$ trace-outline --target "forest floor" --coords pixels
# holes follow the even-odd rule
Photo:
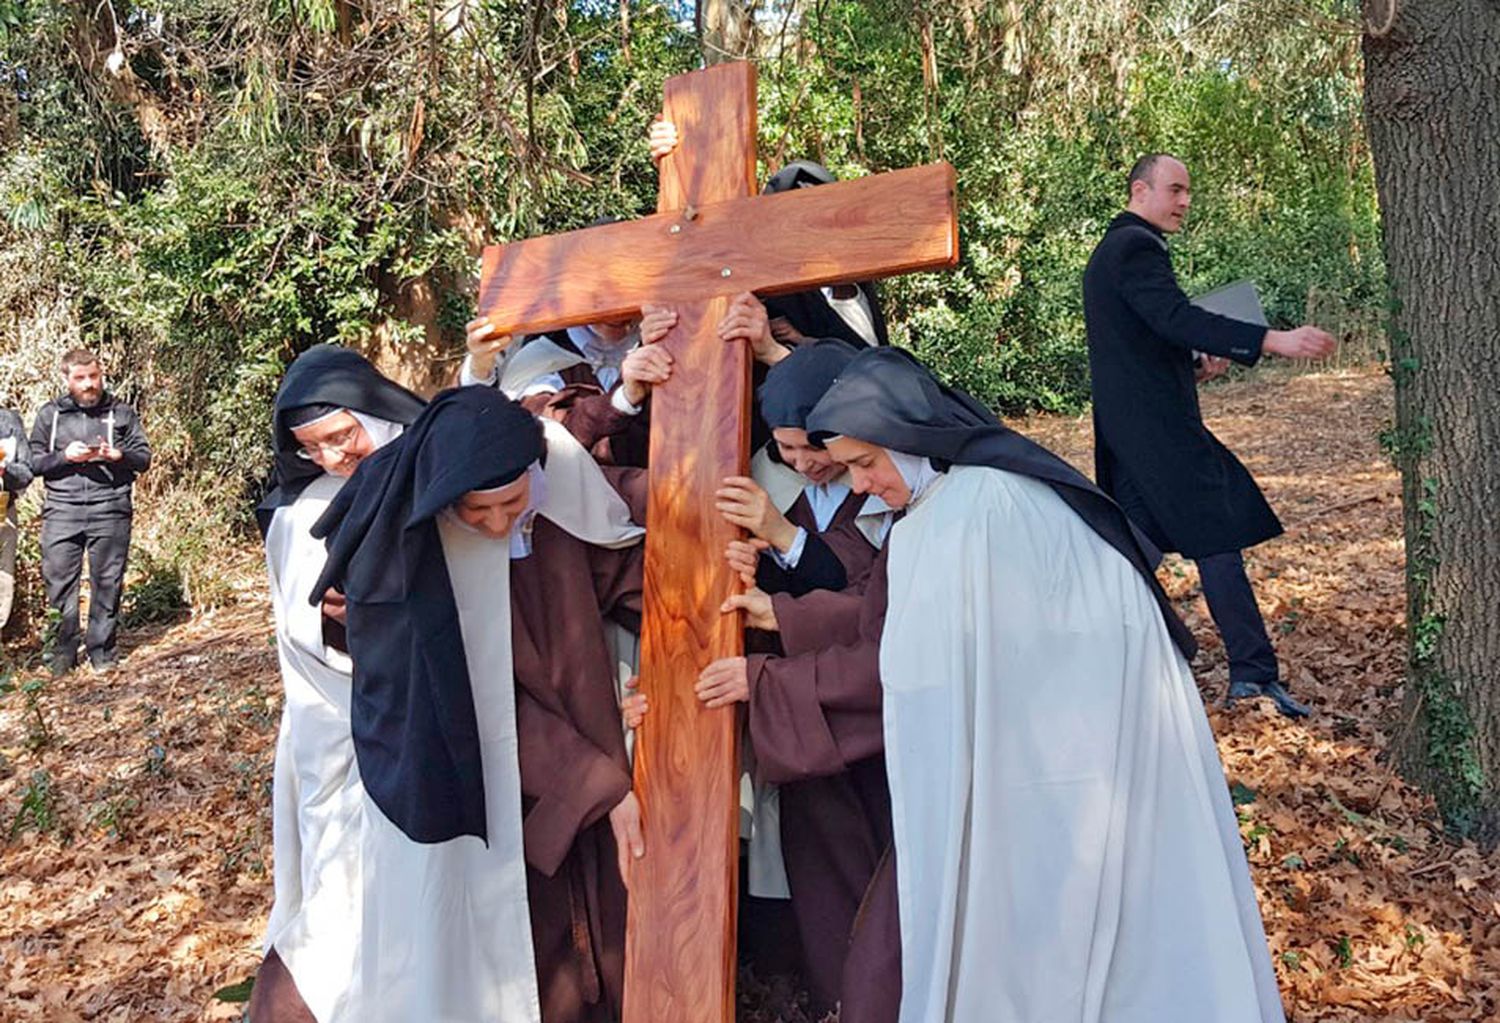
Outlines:
[[[1248,553],[1249,568],[1290,683],[1319,712],[1307,723],[1288,722],[1263,705],[1222,710],[1227,668],[1190,564],[1169,559],[1162,578],[1204,646],[1196,671],[1236,801],[1289,1018],[1294,1021],[1456,1021],[1500,1018],[1500,859],[1445,839],[1430,803],[1393,773],[1384,751],[1402,730],[1403,584],[1398,480],[1376,439],[1392,415],[1388,380],[1375,369],[1302,376],[1261,373],[1206,389],[1203,406],[1211,426],[1259,478],[1288,533]],[[128,634],[122,668],[104,677],[80,671],[58,682],[18,671],[0,693],[0,1021],[182,1021],[236,1019],[243,1006],[224,999],[254,971],[271,898],[269,784],[281,698],[257,551],[234,554],[234,601],[189,619]],[[1089,419],[1050,417],[1017,424],[1083,468],[1090,464]],[[755,990],[741,1018],[802,1020],[783,995]]]

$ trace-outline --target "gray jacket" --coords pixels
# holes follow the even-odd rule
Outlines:
[[[0,443],[7,451],[3,472],[0,476],[0,483],[5,491],[14,496],[21,494],[33,478],[30,450],[22,419],[18,414],[8,409],[0,408]]]
[[[128,513],[132,510],[131,491],[135,478],[149,467],[152,452],[135,410],[106,392],[95,406],[83,408],[68,394],[44,405],[35,419],[30,439],[32,470],[45,481],[46,500],[44,513],[58,507],[79,507]],[[123,452],[120,462],[68,462],[64,453],[70,441],[89,443],[108,442]]]

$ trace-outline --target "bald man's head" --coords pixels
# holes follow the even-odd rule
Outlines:
[[[1126,208],[1146,220],[1163,232],[1172,233],[1181,228],[1191,202],[1190,176],[1184,163],[1174,156],[1164,153],[1153,153],[1142,157],[1136,161],[1128,177],[1129,200]]]

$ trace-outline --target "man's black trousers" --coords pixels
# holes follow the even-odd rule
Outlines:
[[[1211,615],[1222,637],[1229,663],[1230,682],[1268,683],[1278,681],[1278,664],[1245,569],[1241,552],[1232,551],[1196,559],[1203,593]]]
[[[77,663],[80,625],[79,602],[81,572],[85,553],[88,557],[90,577],[89,619],[85,643],[90,659],[97,664],[115,660],[117,623],[130,542],[132,513],[116,509],[55,505],[44,509],[42,536],[42,571],[48,602],[61,615],[52,656],[54,666],[67,667]]]

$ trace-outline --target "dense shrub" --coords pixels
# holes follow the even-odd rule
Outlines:
[[[181,485],[206,498],[211,525],[245,525],[265,468],[269,400],[287,360],[312,343],[333,339],[359,346],[423,384],[424,370],[459,350],[482,242],[583,225],[601,213],[637,215],[653,207],[655,180],[642,140],[665,78],[698,63],[691,7],[644,2],[465,0],[441,4],[328,0],[185,0],[169,5],[0,0],[0,400],[30,411],[55,388],[54,355],[79,340],[105,349],[117,389],[141,407],[160,454],[147,493]],[[885,289],[897,337],[997,408],[1077,410],[1088,397],[1078,278],[1091,247],[1122,200],[1124,170],[1141,151],[1179,152],[1195,171],[1196,212],[1175,247],[1182,279],[1196,290],[1251,276],[1261,284],[1272,319],[1292,324],[1314,313],[1356,340],[1376,318],[1381,283],[1373,189],[1357,104],[1360,70],[1353,0],[1279,0],[1252,6],[1181,0],[946,0],[915,6],[884,0],[759,5],[754,45],[761,69],[761,152],[768,167],[800,155],[821,159],[845,177],[943,157],[959,169],[964,259],[956,272],[894,280]]]

